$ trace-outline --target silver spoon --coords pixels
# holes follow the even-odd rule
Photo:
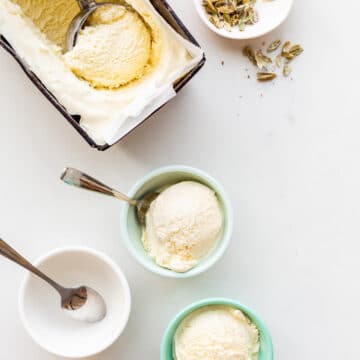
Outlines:
[[[80,8],[80,11],[74,18],[71,22],[67,31],[66,38],[65,47],[66,45],[66,51],[70,51],[76,44],[78,35],[80,31],[84,26],[87,20],[92,13],[100,7],[109,5],[120,6],[124,7],[126,10],[137,14],[146,26],[147,28],[151,28],[150,27],[141,14],[131,5],[127,1],[123,0],[119,0],[115,3],[111,2],[106,2],[98,3],[94,0],[77,0]]]
[[[80,171],[73,168],[65,168],[64,172],[62,173],[61,178],[65,183],[81,188],[97,192],[108,195],[113,196],[118,199],[126,202],[131,205],[136,207],[136,211],[137,217],[139,221],[142,225],[145,225],[146,219],[146,214],[149,209],[152,202],[159,194],[158,192],[152,192],[148,193],[139,200],[132,199],[117,190],[113,189],[92,177]]]
[[[62,286],[50,278],[37,268],[34,266],[8,244],[0,238],[0,255],[5,257],[28,270],[42,279],[54,288],[59,294],[61,298],[61,307],[68,312],[71,317],[88,322],[96,322],[102,320],[106,315],[106,306],[102,297],[94,290],[89,287],[83,286],[76,288],[67,288]],[[91,295],[91,309],[87,305],[90,299]]]

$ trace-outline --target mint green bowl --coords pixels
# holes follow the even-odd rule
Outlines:
[[[260,348],[258,358],[258,360],[273,360],[273,347],[270,334],[267,328],[261,319],[252,310],[238,302],[233,300],[222,298],[210,298],[192,304],[179,313],[171,322],[164,334],[162,341],[160,352],[160,360],[174,360],[173,353],[173,339],[176,331],[181,322],[191,313],[196,310],[205,306],[214,305],[230,306],[241,310],[255,325],[258,328],[260,337]]]
[[[188,278],[204,272],[216,263],[223,255],[229,243],[231,237],[233,225],[233,215],[230,201],[222,186],[214,179],[203,171],[191,167],[174,165],[157,169],[153,171],[138,181],[129,192],[129,196],[136,199],[141,197],[146,193],[157,190],[165,185],[169,185],[186,180],[192,180],[202,183],[214,190],[218,198],[224,214],[224,225],[217,244],[210,254],[204,258],[192,269],[184,273],[179,273],[164,268],[157,265],[144,249],[141,239],[142,231],[141,227],[137,220],[136,215],[135,208],[125,203],[121,215],[121,228],[122,238],[126,246],[130,252],[139,263],[152,272],[162,276],[176,278]]]

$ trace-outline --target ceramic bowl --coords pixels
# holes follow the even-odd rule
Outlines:
[[[136,218],[136,213],[134,207],[125,204],[121,216],[121,224],[122,238],[126,246],[137,261],[147,269],[159,275],[168,277],[179,278],[188,278],[202,273],[207,270],[221,258],[225,251],[229,243],[232,232],[233,222],[233,216],[230,201],[224,189],[214,178],[202,171],[188,166],[175,165],[161,168],[150,173],[138,181],[130,191],[128,195],[133,198],[140,198],[146,193],[157,190],[162,187],[186,180],[193,180],[204,184],[214,190],[218,198],[224,214],[224,225],[219,239],[215,248],[192,269],[184,273],[179,273],[164,268],[157,265],[144,249],[141,239],[142,233],[142,229]]]
[[[256,38],[264,35],[272,31],[284,22],[288,16],[293,5],[293,0],[271,0],[273,1],[257,0],[256,6],[259,16],[259,21],[253,25],[246,25],[244,32],[235,27],[231,32],[225,29],[219,29],[209,21],[209,17],[202,4],[204,0],[193,0],[198,14],[207,27],[219,35],[226,38],[242,40]]]
[[[104,298],[107,308],[107,314],[104,320],[93,324],[81,322],[72,319],[60,308],[60,298],[57,292],[42,280],[31,274],[27,274],[21,288],[19,298],[19,310],[21,319],[28,333],[36,343],[49,352],[62,357],[77,358],[87,357],[99,353],[114,343],[123,331],[127,323],[131,306],[131,298],[128,283],[121,269],[108,257],[97,251],[83,247],[71,247],[53,251],[36,261],[35,265],[63,286],[72,287],[83,285],[89,286],[100,293]]]
[[[273,347],[270,334],[266,326],[256,313],[239,302],[233,300],[221,298],[213,298],[200,301],[192,304],[180,312],[171,322],[164,334],[162,341],[160,352],[160,360],[174,360],[173,353],[173,340],[177,329],[181,322],[192,312],[205,306],[214,305],[220,305],[233,307],[241,310],[255,325],[258,329],[259,333],[260,348],[258,358],[257,360],[273,360]]]

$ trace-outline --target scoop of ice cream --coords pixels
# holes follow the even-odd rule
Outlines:
[[[253,360],[257,359],[259,348],[259,336],[258,331],[254,324],[239,310],[225,306],[214,306],[216,305],[202,308],[190,314],[180,325],[174,337],[174,360]]]
[[[223,215],[217,198],[214,192],[206,186],[196,182],[190,181],[184,181],[171,186],[164,190],[152,203],[146,217],[146,227],[143,232],[143,243],[150,256],[161,266],[165,267],[178,272],[186,272],[195,266],[199,260],[208,254],[214,247],[219,236],[223,221]]]
[[[86,27],[80,31],[75,47],[70,51],[64,55],[65,61],[71,70],[79,77],[89,82],[93,87],[113,89],[129,83],[142,77],[145,71],[151,56],[151,31],[137,14],[126,10],[123,7],[114,5],[102,6],[90,17]]]
[[[87,25],[94,26],[104,24],[110,24],[120,20],[124,15],[126,11],[127,10],[123,7],[116,6],[109,4],[98,8],[97,10],[90,15],[87,21]]]

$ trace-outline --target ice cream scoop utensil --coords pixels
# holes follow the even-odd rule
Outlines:
[[[94,178],[80,171],[73,168],[66,168],[62,174],[61,179],[66,183],[74,186],[93,191],[112,196],[123,201],[127,202],[131,205],[136,207],[137,218],[141,224],[145,224],[146,214],[150,206],[152,201],[159,195],[157,192],[150,192],[140,199],[136,200],[130,198],[124,194],[106,185]]]
[[[87,302],[89,292],[95,293],[102,303],[96,306],[97,313],[93,314],[91,322],[100,321],[106,316],[106,307],[101,296],[89,287],[83,286],[76,288],[67,288],[62,286],[46,275],[36,267],[34,266],[8,244],[0,238],[0,254],[10,260],[28,270],[42,279],[55,289],[59,294],[61,298],[61,307],[65,310],[72,312],[81,309]]]
[[[103,6],[112,5],[117,6],[121,6],[126,9],[126,10],[137,14],[147,27],[149,26],[141,14],[132,6],[128,2],[124,0],[119,0],[115,3],[110,2],[106,2],[98,3],[94,0],[77,0],[80,8],[80,12],[75,16],[71,22],[67,31],[66,37],[66,41],[65,45],[66,47],[65,51],[70,51],[75,45],[77,41],[78,34],[85,24],[87,20],[92,13],[99,8]]]

